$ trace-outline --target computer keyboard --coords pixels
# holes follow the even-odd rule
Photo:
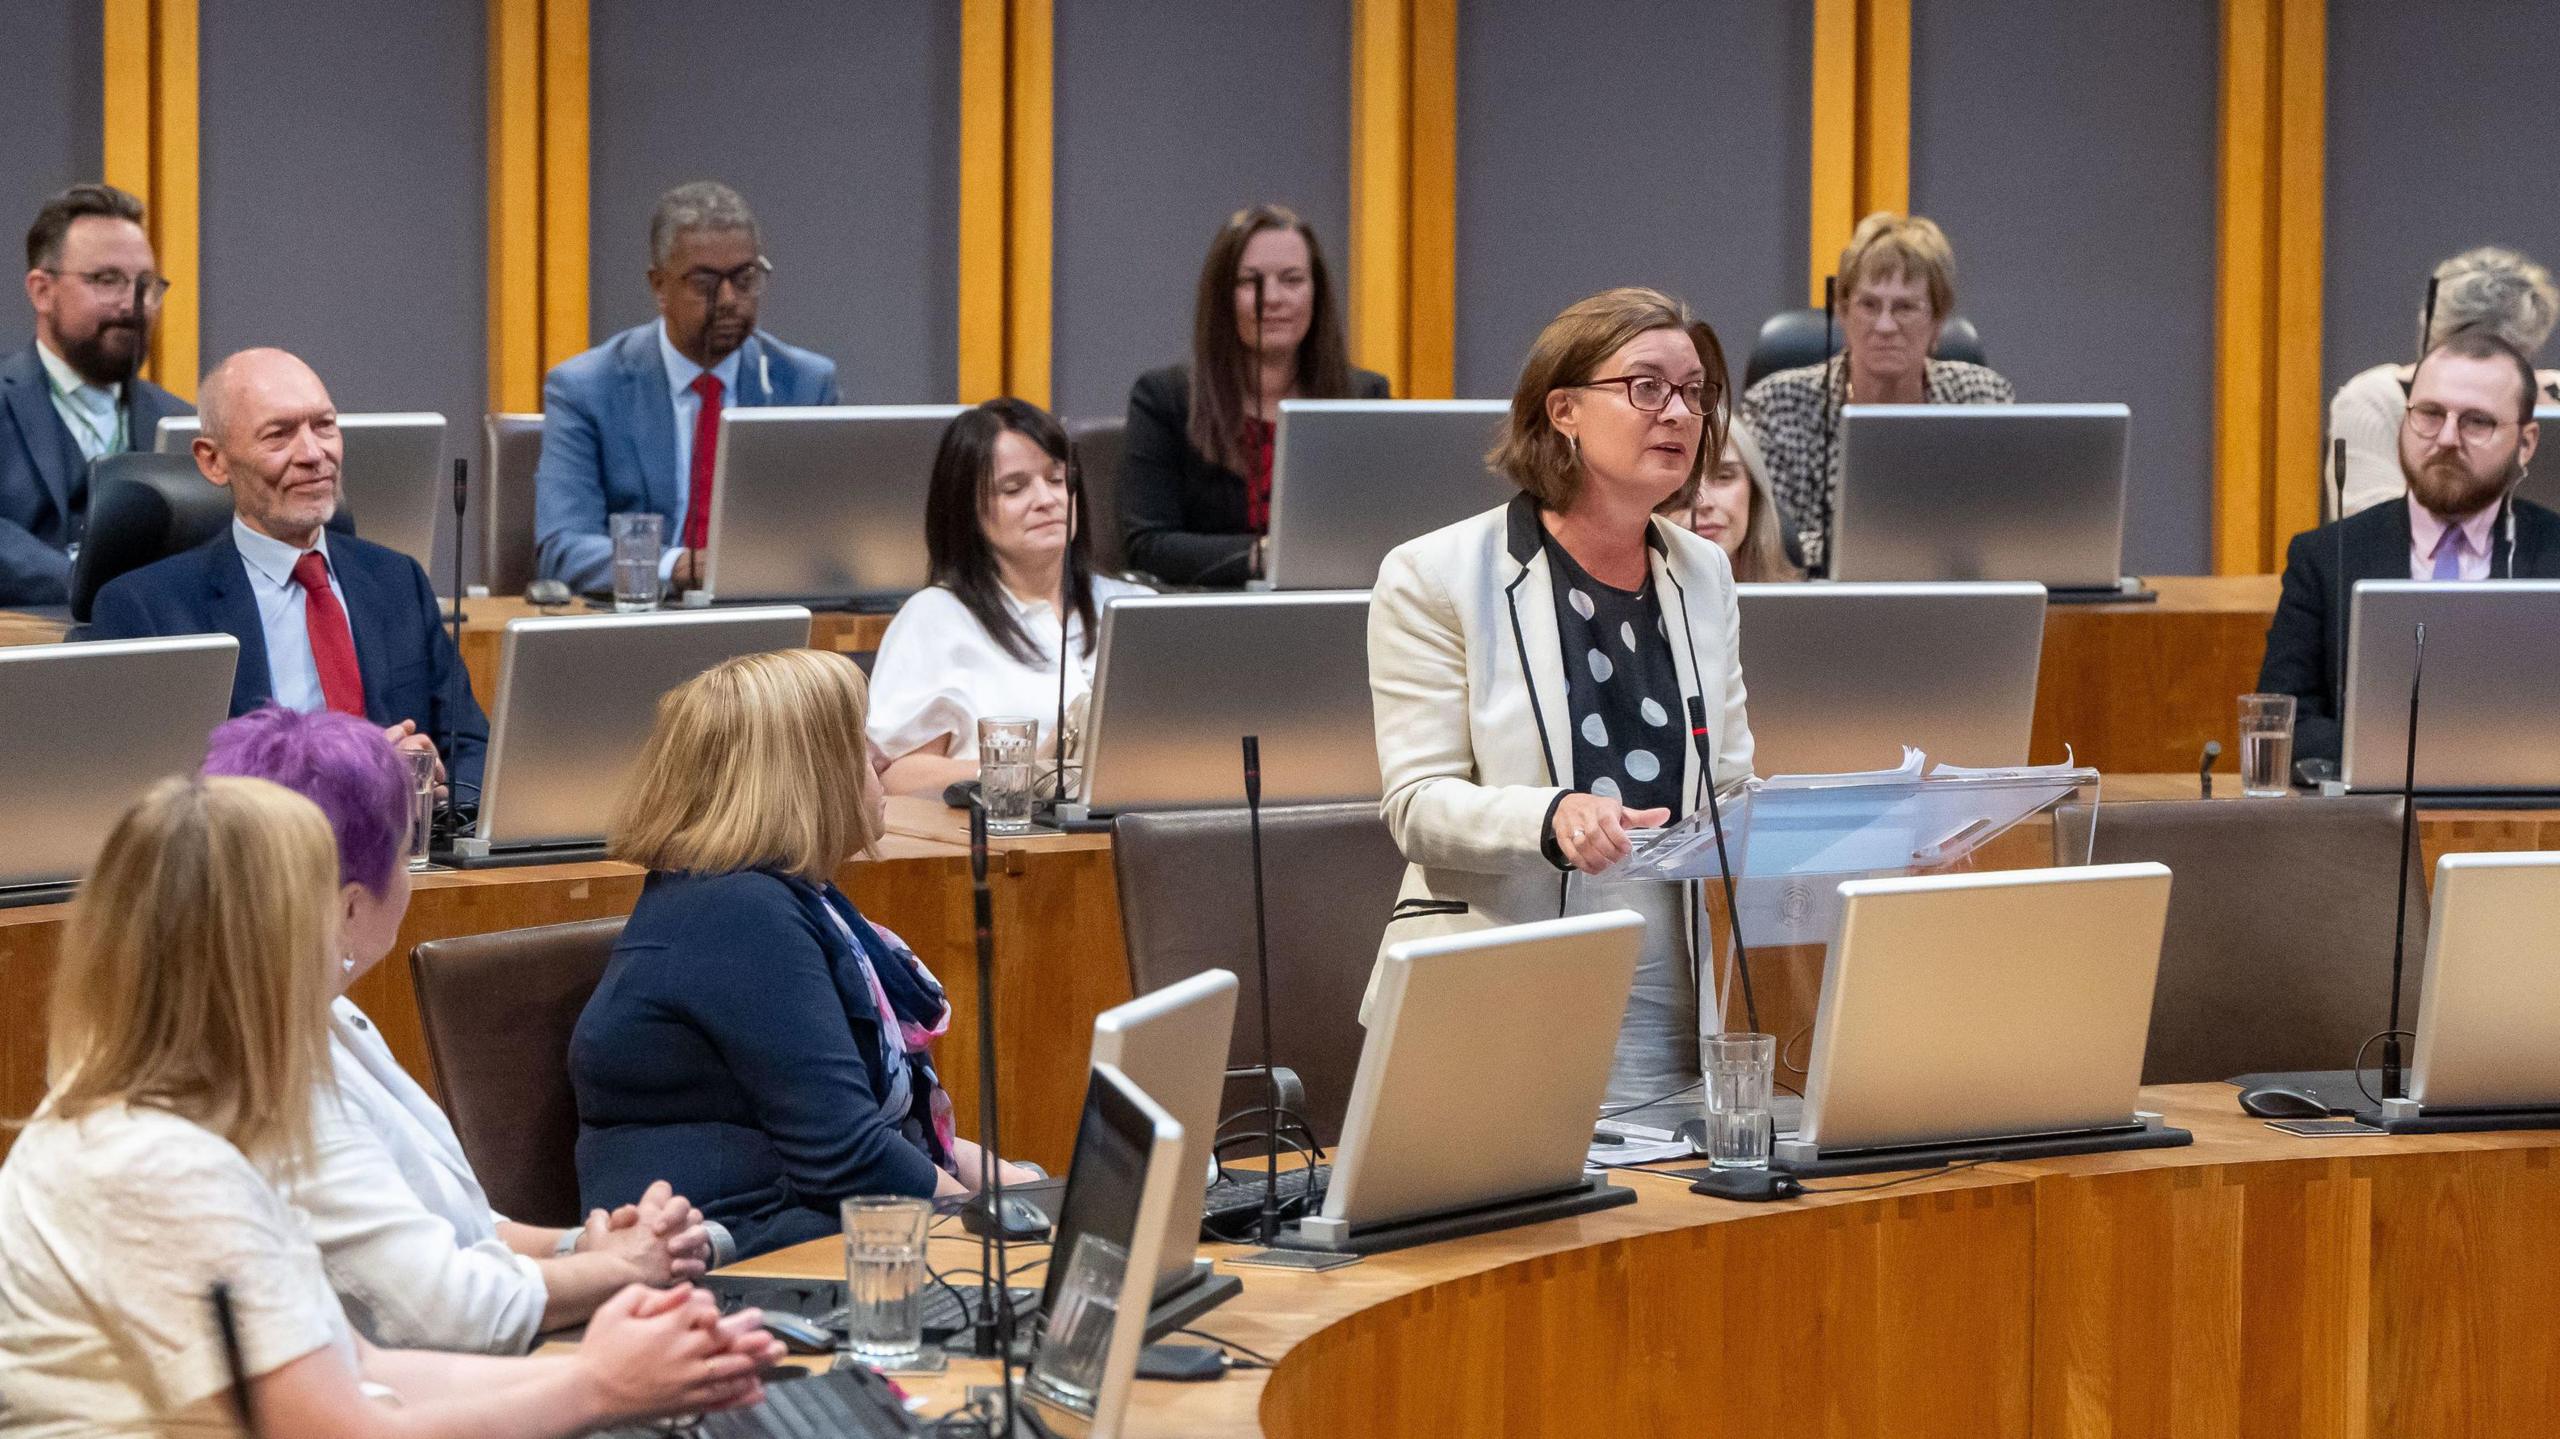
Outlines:
[[[717,1298],[724,1313],[747,1307],[784,1311],[801,1316],[841,1336],[846,1322],[844,1290],[840,1281],[776,1279],[715,1274],[702,1282]],[[983,1290],[972,1280],[954,1279],[947,1285],[929,1279],[921,1297],[923,1333],[928,1341],[938,1343],[973,1326]],[[1009,1291],[1017,1322],[1026,1321],[1037,1312],[1041,1289],[1016,1286]]]
[[[1239,1165],[1224,1168],[1222,1178],[1208,1186],[1204,1196],[1202,1227],[1204,1239],[1231,1239],[1261,1211],[1267,1188],[1266,1175],[1256,1167]],[[1315,1200],[1319,1201],[1330,1179],[1330,1165],[1315,1165],[1280,1171],[1277,1177],[1278,1200],[1284,1217],[1297,1217]]]
[[[708,1439],[912,1439],[927,1432],[921,1421],[909,1414],[887,1381],[869,1369],[856,1367],[794,1378],[768,1379],[762,1404],[705,1416],[692,1425],[672,1431],[650,1426],[625,1426],[598,1432],[592,1439],[662,1439],[670,1434]]]

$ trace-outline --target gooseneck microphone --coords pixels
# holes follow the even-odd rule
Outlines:
[[[1815,480],[1819,495],[1821,557],[1819,565],[1808,564],[1818,577],[1827,576],[1831,567],[1830,549],[1837,502],[1831,472],[1831,458],[1840,408],[1845,405],[1847,382],[1844,365],[1839,397],[1835,404],[1831,373],[1836,305],[1837,275],[1824,279],[1822,387],[1822,426],[1820,454]]]
[[[1265,1250],[1273,1246],[1279,1233],[1280,1211],[1277,1182],[1277,1160],[1280,1146],[1279,1117],[1282,1106],[1272,1025],[1272,1003],[1265,898],[1265,877],[1259,818],[1261,783],[1258,736],[1242,736],[1243,777],[1248,814],[1254,909],[1254,923],[1262,1063],[1266,1085],[1266,1183],[1257,1226],[1257,1241]]]
[[[2329,690],[2337,719],[2343,724],[2346,701],[2343,683],[2352,591],[2346,568],[2344,489],[2347,458],[2346,440],[2342,438],[2332,440],[2330,478],[2335,507],[2333,540],[2334,560],[2331,601],[2334,639],[2327,646]]]
[[[469,495],[467,458],[456,456],[453,467],[454,545],[452,563],[452,608],[450,617],[451,637],[458,656],[461,648],[464,619],[464,529]]]
[[[2414,776],[2423,667],[2424,621],[2416,624],[2402,793],[2403,815],[2399,863],[2395,876],[2397,894],[2388,1021],[2382,1044],[2383,1098],[2404,1098],[2401,1016],[2408,901],[2408,872],[2415,830]]]
[[[2214,766],[2224,751],[2218,740],[2208,740],[2203,747],[2199,763],[2200,798],[2213,799],[2213,776]]]
[[[2423,309],[2418,351],[2421,361],[2432,346],[2432,320],[2436,309],[2440,280],[2434,276],[2429,276]]]
[[[1074,662],[1067,628],[1076,611],[1070,592],[1076,553],[1077,496],[1078,472],[1072,441],[1067,460],[1067,484],[1066,549],[1061,562],[1060,588],[1056,599],[1058,631],[1058,668],[1054,740],[1055,753],[1051,805],[1052,817],[1056,816],[1060,807],[1070,802],[1067,780],[1068,770],[1067,695],[1069,666]],[[1081,794],[1081,775],[1079,770],[1077,793]]]
[[[972,1355],[1000,1359],[1005,1433],[1013,1434],[1013,1341],[999,1120],[991,893],[988,880],[988,845],[984,797],[972,793],[969,803],[970,825],[969,840],[977,982],[980,1142],[980,1192],[973,1204],[984,1206],[986,1221],[981,1227],[981,1303],[972,1323]]]
[[[1717,855],[1748,1024],[1752,1033],[1761,1033],[1747,949],[1743,936],[1735,881],[1727,849],[1712,761],[1710,737],[1701,695],[1687,696],[1690,736],[1700,764]]]

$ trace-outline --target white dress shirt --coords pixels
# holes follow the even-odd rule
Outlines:
[[[701,398],[690,388],[705,369],[688,359],[673,345],[663,318],[657,328],[658,345],[669,382],[674,414],[676,457],[676,506],[668,521],[660,570],[662,580],[670,576],[683,551],[681,543],[689,512],[694,433],[701,409]],[[737,402],[737,385],[742,351],[735,349],[708,370],[722,385],[723,410]]]
[[[35,345],[48,378],[48,387],[54,408],[74,438],[84,458],[92,460],[132,448],[125,432],[126,417],[121,408],[123,384],[103,387],[90,382],[40,340]]]
[[[536,1338],[549,1295],[537,1262],[512,1251],[498,1238],[494,1214],[445,1114],[397,1062],[376,1029],[353,1002],[341,997],[332,1006],[331,1047],[337,1094],[317,1106],[314,1163],[290,1185],[289,1196],[308,1215],[330,1279],[355,1327],[378,1345],[503,1354],[524,1354]]]
[[[303,712],[316,712],[328,706],[310,643],[306,617],[307,595],[292,577],[294,566],[304,551],[255,530],[236,517],[231,531],[244,563],[261,623],[266,648],[272,699],[281,706]],[[330,563],[329,584],[343,612],[348,612],[351,644],[353,621],[327,548],[327,530],[323,528],[312,546]]]
[[[1049,604],[1004,593],[1040,658],[1029,665],[1001,646],[951,590],[937,585],[918,592],[902,606],[880,641],[871,681],[868,738],[888,761],[918,752],[967,759],[976,757],[976,721],[989,716],[1026,716],[1038,719],[1037,749],[1053,755],[1059,692],[1059,619]],[[1070,610],[1067,630],[1075,663],[1068,666],[1066,694],[1071,715],[1082,710],[1097,656],[1082,651],[1083,626]],[[1092,581],[1097,612],[1113,598],[1152,592],[1132,582],[1097,575]]]

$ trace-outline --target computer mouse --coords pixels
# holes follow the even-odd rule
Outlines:
[[[1029,1200],[1009,1195],[1002,1202],[1003,1220],[1001,1237],[1010,1242],[1038,1241],[1048,1237],[1052,1228],[1052,1219],[1040,1206]],[[992,1237],[987,1205],[981,1200],[974,1200],[961,1210],[963,1228],[970,1234],[982,1237]]]
[[[760,1311],[760,1325],[766,1332],[782,1342],[788,1352],[801,1354],[831,1353],[836,1347],[836,1335],[826,1328],[803,1316],[780,1310],[767,1309]]]
[[[2268,1084],[2242,1091],[2237,1098],[2244,1112],[2254,1117],[2274,1119],[2306,1119],[2327,1117],[2331,1112],[2329,1106],[2315,1096],[2299,1088],[2278,1084]]]
[[[531,603],[538,606],[553,606],[570,604],[575,597],[573,591],[565,582],[555,579],[546,578],[533,581],[526,589],[525,598]]]

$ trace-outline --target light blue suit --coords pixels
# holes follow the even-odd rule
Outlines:
[[[677,475],[673,401],[658,339],[658,321],[650,320],[556,366],[545,379],[545,422],[536,478],[538,573],[584,591],[602,590],[611,583],[610,514],[653,511],[672,520],[689,477]],[[725,404],[744,407],[841,404],[833,361],[756,330],[740,348],[737,385]]]

